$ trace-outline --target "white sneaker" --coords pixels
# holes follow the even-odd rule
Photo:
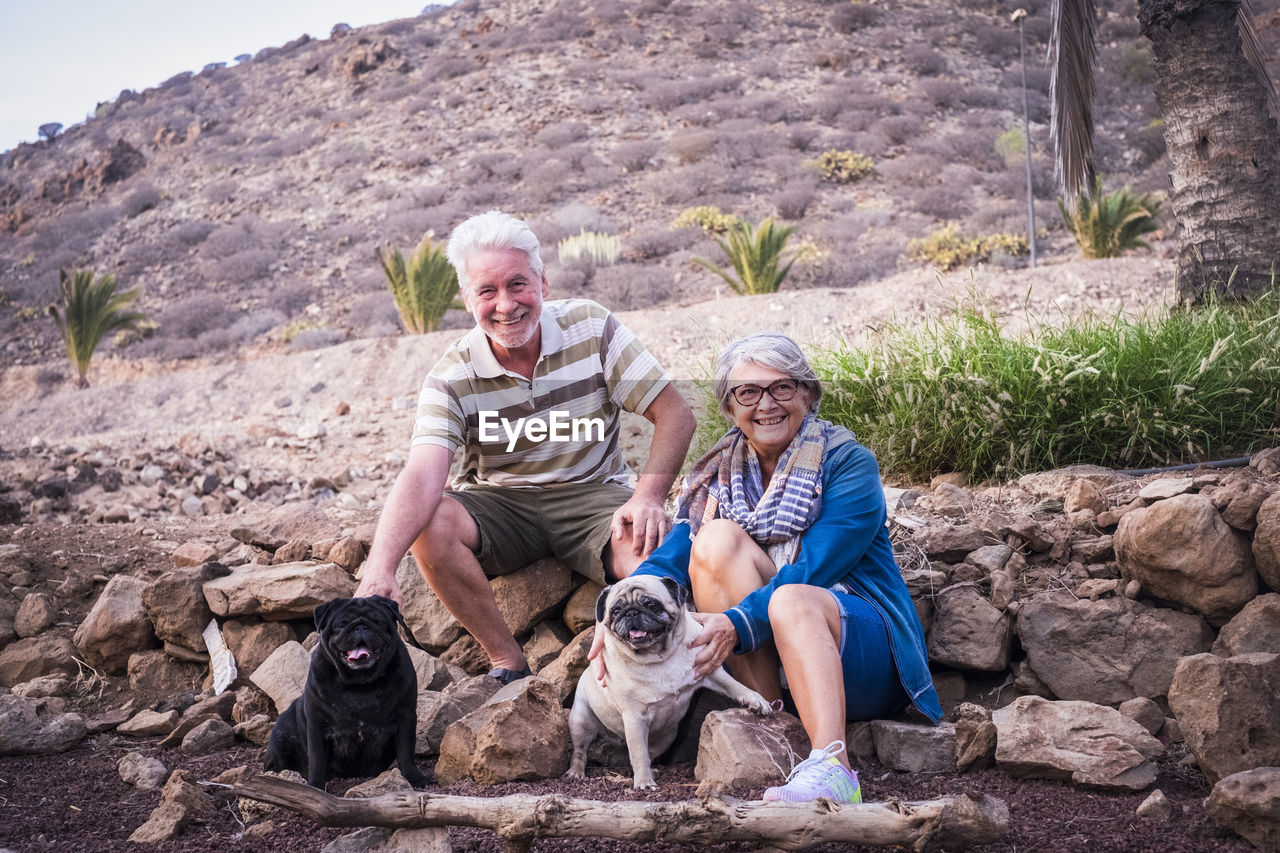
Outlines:
[[[764,801],[806,802],[822,798],[829,799],[837,803],[862,803],[862,798],[857,774],[843,766],[835,756],[845,750],[845,742],[838,740],[828,745],[824,750],[814,749],[808,758],[802,761],[793,768],[785,785],[768,788],[763,795]]]

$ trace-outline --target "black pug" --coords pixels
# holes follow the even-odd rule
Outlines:
[[[313,615],[321,639],[313,652],[304,692],[280,715],[270,735],[263,763],[266,771],[294,770],[304,775],[309,785],[322,789],[330,778],[376,776],[397,761],[402,775],[414,786],[423,786],[428,781],[415,765],[417,678],[406,647],[396,628],[404,622],[395,600],[377,595],[333,600],[317,607]]]

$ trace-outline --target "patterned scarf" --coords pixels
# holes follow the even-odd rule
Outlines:
[[[829,439],[841,434],[836,443],[843,443],[850,434],[842,428],[817,418],[810,412],[780,458],[767,488],[763,488],[760,461],[739,428],[733,427],[710,451],[694,464],[684,482],[676,513],[677,520],[687,520],[695,535],[704,523],[718,517],[733,520],[770,554],[777,566],[792,562],[798,550],[799,536],[812,525],[820,513],[822,488],[821,467]]]

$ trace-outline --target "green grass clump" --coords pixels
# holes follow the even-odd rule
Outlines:
[[[909,241],[906,253],[912,261],[932,265],[943,271],[951,271],[967,265],[988,262],[997,250],[1013,256],[1024,256],[1029,254],[1029,245],[1025,236],[1004,232],[972,237],[963,236],[951,225],[947,225],[926,237]]]
[[[1058,204],[1065,223],[1072,232],[1085,257],[1090,259],[1116,257],[1130,250],[1151,248],[1141,237],[1158,229],[1156,218],[1162,203],[1154,193],[1134,194],[1128,186],[1104,195],[1101,189],[1101,178],[1098,178],[1095,194],[1083,192],[1078,196],[1075,212],[1070,211],[1060,199]]]
[[[733,275],[706,259],[694,258],[696,263],[717,274],[739,294],[756,294],[777,292],[795,261],[794,257],[780,268],[782,253],[795,227],[776,225],[773,217],[768,217],[756,229],[748,222],[739,222],[727,233],[727,239],[714,238],[732,265]]]
[[[621,240],[616,236],[582,229],[579,234],[563,239],[557,245],[558,257],[561,262],[575,260],[585,256],[598,265],[611,265],[617,262],[621,254]]]
[[[692,226],[696,226],[711,234],[724,234],[741,221],[737,216],[722,212],[717,206],[705,205],[687,208],[678,215],[672,223],[671,228],[680,228]]]
[[[893,326],[881,331],[866,348],[818,353],[814,364],[824,382],[823,416],[851,428],[876,455],[885,472],[923,481],[940,472],[961,471],[977,482],[1085,462],[1117,468],[1163,466],[1235,456],[1277,442],[1280,425],[1280,297],[1274,292],[1249,305],[1212,305],[1196,311],[1156,310],[1137,318],[1087,316],[1010,337],[989,312],[971,305],[917,327]]]
[[[386,246],[378,250],[377,254],[395,301],[402,322],[409,333],[418,334],[436,330],[441,319],[450,307],[455,307],[459,288],[457,274],[440,247],[433,245],[429,238],[424,238],[407,262],[399,251]]]
[[[58,306],[49,306],[49,313],[54,318],[64,342],[69,359],[78,372],[77,388],[88,388],[87,371],[93,354],[103,338],[114,331],[127,328],[145,319],[144,314],[122,310],[138,296],[138,290],[117,293],[115,275],[108,274],[96,279],[92,270],[72,270],[60,269],[61,311]]]
[[[840,184],[852,183],[865,177],[872,171],[874,164],[870,157],[852,151],[831,149],[825,151],[815,159],[807,161],[805,165],[815,168],[820,172],[824,180]]]

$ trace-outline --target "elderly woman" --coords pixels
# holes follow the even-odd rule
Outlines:
[[[679,501],[676,526],[637,572],[670,576],[690,586],[704,631],[693,645],[703,645],[694,667],[700,677],[726,662],[735,677],[774,701],[788,688],[812,747],[810,757],[795,767],[784,786],[766,789],[764,800],[808,801],[824,796],[838,802],[861,802],[857,776],[850,769],[844,739],[847,721],[885,717],[910,703],[935,723],[942,713],[928,668],[923,631],[893,556],[886,524],[886,510],[877,462],[847,429],[816,418],[822,388],[797,344],[784,334],[764,332],[740,339],[727,348],[715,366],[714,393],[734,427],[690,470]]]

